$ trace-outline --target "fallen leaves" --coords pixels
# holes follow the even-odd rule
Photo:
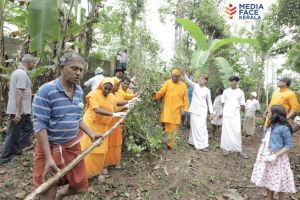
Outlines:
[[[15,196],[15,198],[20,199],[24,199],[26,195],[26,192],[22,190],[18,192]]]

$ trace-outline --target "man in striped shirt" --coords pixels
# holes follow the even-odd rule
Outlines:
[[[82,75],[85,63],[79,54],[73,53],[66,53],[60,60],[60,77],[41,86],[34,98],[33,105],[34,128],[37,139],[37,144],[35,149],[34,166],[34,184],[37,188],[43,182],[63,168],[77,156],[81,151],[79,140],[83,132],[78,132],[79,128],[90,137],[92,141],[96,140],[99,136],[91,131],[82,120],[83,106],[83,92],[78,83]],[[84,162],[82,161],[66,175],[60,183],[52,187],[42,195],[42,199],[61,199],[66,196],[86,192],[88,185]],[[57,186],[67,184],[63,189],[57,192]]]

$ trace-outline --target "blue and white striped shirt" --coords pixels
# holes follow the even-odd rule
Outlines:
[[[74,91],[73,99],[71,99],[67,96],[65,92],[62,84],[59,78],[44,84],[40,87],[33,100],[32,108],[34,123],[34,129],[36,134],[43,129],[47,130],[49,142],[56,144],[65,144],[76,137],[78,132],[79,127],[79,123],[82,119],[83,109],[83,92],[81,87],[77,85]]]

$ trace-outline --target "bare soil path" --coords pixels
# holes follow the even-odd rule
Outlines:
[[[83,196],[73,196],[66,199],[141,199],[165,200],[172,199],[193,200],[207,200],[205,199],[220,200],[230,199],[237,200],[260,200],[265,199],[265,190],[256,187],[250,181],[251,174],[260,142],[260,134],[252,138],[243,139],[243,147],[246,153],[250,155],[250,159],[244,159],[236,154],[231,154],[224,158],[219,148],[219,138],[210,140],[210,147],[208,152],[197,151],[187,143],[188,130],[185,130],[180,133],[176,149],[171,151],[163,149],[157,153],[157,157],[153,156],[145,155],[139,158],[128,154],[123,155],[123,169],[109,169],[109,176],[104,183],[99,183],[96,177],[89,181],[90,185],[89,192]],[[33,162],[33,150],[25,152],[22,156],[17,156],[10,165],[0,166],[0,199],[23,199],[33,188],[32,184]],[[300,131],[294,135],[294,148],[289,154],[290,160],[294,173],[297,190],[300,191]],[[300,192],[290,195],[289,199],[296,200],[300,199]]]

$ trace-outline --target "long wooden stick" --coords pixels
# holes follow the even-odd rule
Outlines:
[[[129,113],[133,110],[134,106],[133,104],[133,106],[129,108],[125,116],[122,117],[117,123],[103,134],[103,137],[99,138],[86,149],[79,155],[73,160],[64,168],[37,188],[24,199],[27,200],[31,200],[36,199],[38,195],[43,193],[56,183],[62,178],[78,164],[85,156],[95,148],[100,145],[102,144],[103,140],[104,139],[109,136],[112,132],[114,130],[125,120]]]

